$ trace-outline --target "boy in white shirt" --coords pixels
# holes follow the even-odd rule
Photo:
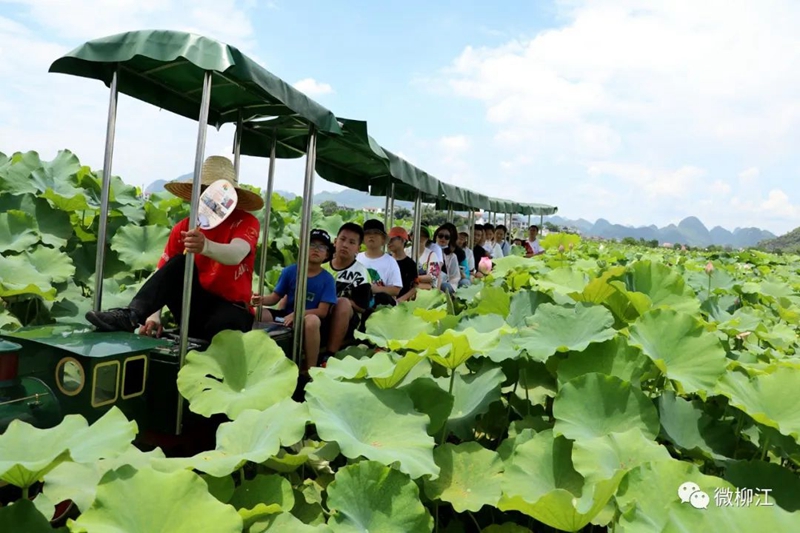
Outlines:
[[[491,259],[496,260],[504,257],[504,255],[500,245],[495,242],[495,227],[491,224],[484,224],[484,237],[486,240],[483,246]]]
[[[384,252],[383,250],[387,237],[383,223],[377,219],[366,220],[363,226],[364,232],[364,243],[367,250],[358,254],[357,261],[365,266],[369,271],[372,283],[372,292],[375,305],[395,305],[395,299],[399,294],[402,288],[402,280],[400,270],[397,262],[391,255]]]
[[[537,238],[539,229],[537,225],[531,225],[529,228],[529,239],[525,243],[526,253],[526,257],[531,257],[544,253],[544,250],[539,242]]]

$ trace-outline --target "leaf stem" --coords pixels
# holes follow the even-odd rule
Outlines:
[[[469,516],[472,520],[476,527],[478,532],[481,533],[482,533],[482,529],[478,522],[474,516],[472,512],[468,511],[467,512]]]
[[[451,369],[449,388],[448,393],[452,396],[454,386],[455,376],[455,369]],[[441,439],[439,445],[443,445],[446,439],[448,433],[446,423],[444,429],[443,427]],[[437,509],[438,512],[438,506]]]
[[[762,452],[760,460],[764,461],[767,454],[768,449],[769,445],[769,436],[767,435],[764,440]]]

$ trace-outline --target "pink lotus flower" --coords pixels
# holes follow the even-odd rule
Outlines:
[[[481,273],[487,276],[491,272],[492,268],[492,263],[491,259],[487,257],[483,257],[479,262],[478,268]]]
[[[686,245],[682,245],[681,248],[682,251],[686,251],[687,250]]]
[[[714,270],[714,266],[713,266],[712,262],[709,261],[705,267],[705,273],[710,276]]]

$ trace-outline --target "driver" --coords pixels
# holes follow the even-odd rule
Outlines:
[[[166,306],[179,324],[181,318],[186,252],[194,253],[195,265],[192,283],[192,292],[188,336],[209,341],[218,333],[224,330],[251,331],[254,319],[254,311],[250,304],[254,266],[260,223],[249,211],[259,211],[263,206],[263,200],[255,193],[238,187],[237,177],[230,159],[222,156],[211,156],[203,164],[200,183],[203,188],[222,178],[233,184],[238,195],[237,208],[218,226],[208,230],[197,229],[188,231],[189,217],[180,221],[172,230],[156,271],[144,284],[127,307],[98,312],[89,311],[85,318],[100,331],[134,331],[138,325],[140,334],[160,336],[162,332],[161,311]],[[192,181],[167,183],[165,189],[188,202],[192,197]]]

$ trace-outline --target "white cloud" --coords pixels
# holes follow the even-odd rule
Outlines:
[[[711,184],[710,189],[711,194],[716,195],[727,195],[731,193],[732,189],[730,185],[722,180],[717,179]]]
[[[295,83],[293,87],[311,97],[319,96],[334,93],[330,84],[319,82],[312,78],[305,78]]]
[[[792,205],[788,196],[788,195],[779,189],[774,189],[769,192],[768,198],[760,204],[761,209],[776,217],[784,217],[797,220],[799,211],[798,206]]]
[[[467,151],[470,147],[471,143],[469,138],[465,135],[455,135],[453,136],[446,136],[439,139],[439,144],[441,148],[448,152],[455,153],[459,153]]]
[[[760,170],[756,167],[750,167],[740,172],[738,176],[740,184],[745,185],[749,185],[755,183],[760,175]]]
[[[681,199],[686,199],[692,194],[694,190],[702,186],[706,171],[690,165],[686,165],[674,170],[653,169],[644,165],[609,162],[597,162],[590,165],[587,170],[590,176],[613,176],[633,186],[640,192],[644,192],[648,198],[662,198],[667,197]]]

